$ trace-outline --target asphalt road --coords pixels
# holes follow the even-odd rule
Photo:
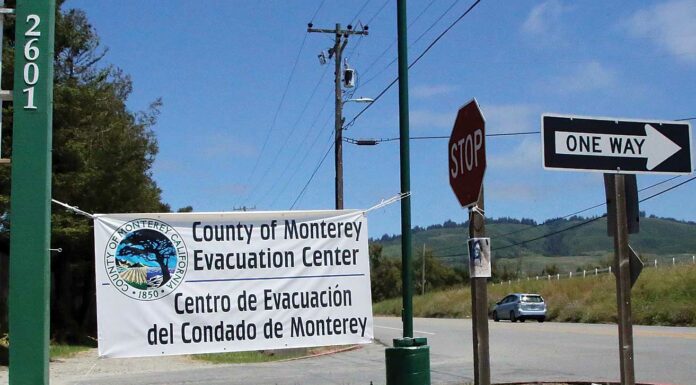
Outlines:
[[[490,354],[492,382],[575,380],[619,380],[617,325],[602,325],[528,322],[516,323],[490,321]],[[108,385],[153,384],[183,385],[200,384],[295,385],[356,384],[385,384],[384,348],[401,335],[399,318],[375,318],[376,343],[348,352],[287,362],[239,365],[221,365],[193,368],[180,364],[175,366],[154,364],[147,373],[129,374],[127,369],[117,375],[102,372],[94,375],[84,374],[51,379],[53,384],[104,384]],[[696,385],[696,328],[660,327],[635,326],[634,330],[636,381],[686,385]],[[416,336],[427,337],[431,350],[432,384],[462,384],[473,382],[472,335],[470,320],[452,319],[415,319],[414,326]],[[94,365],[106,366],[117,363],[113,360],[96,360]],[[128,359],[121,359],[118,365],[128,368]],[[163,357],[155,360],[167,360],[171,358]]]

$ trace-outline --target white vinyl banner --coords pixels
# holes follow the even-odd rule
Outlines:
[[[99,355],[107,357],[127,357],[275,349],[372,342],[373,329],[369,267],[367,221],[362,211],[328,211],[131,214],[99,214],[94,217]]]

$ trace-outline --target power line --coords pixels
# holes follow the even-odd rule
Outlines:
[[[367,67],[363,74],[364,77],[374,66],[382,57],[388,53],[391,48],[393,48],[397,41],[397,39],[394,39],[385,50],[374,59]],[[431,0],[412,21],[408,24],[408,28],[409,28],[418,21],[423,14],[433,5],[435,0]],[[394,63],[396,59],[390,62],[384,69],[374,76],[365,81],[362,85],[363,86],[373,80],[377,77],[392,64]],[[387,4],[391,0],[387,0],[383,6]],[[370,24],[370,22],[367,23]]]
[[[255,162],[249,177],[251,179],[253,178],[265,151],[272,132],[274,130],[278,116],[283,105],[290,85],[295,73],[299,60],[307,39],[307,33],[305,33],[291,70],[279,103],[272,119],[272,122],[267,132],[259,154]],[[322,0],[315,11],[310,20],[310,24],[317,15],[324,4],[325,0]],[[249,199],[249,195],[254,189],[250,189],[245,198],[245,201]]]
[[[496,235],[497,238],[501,238],[533,229],[543,226],[546,222],[528,227],[499,235]],[[566,215],[558,218],[566,219],[590,210],[606,205],[606,202],[604,202]],[[678,175],[637,190],[640,192],[648,190],[681,177]],[[685,181],[651,196],[640,200],[640,202],[650,199],[689,182],[695,178],[695,177],[690,180]],[[433,251],[443,251],[463,246],[459,245],[456,245],[448,247],[432,250]]]
[[[319,169],[322,165],[329,153],[330,153],[334,146],[333,142],[333,140],[331,144],[317,166],[315,168],[310,177],[290,207],[289,210],[292,210],[295,206],[298,201],[302,196],[313,179]]]
[[[566,228],[547,233],[540,236],[529,239],[509,245],[490,249],[493,251],[505,249],[508,248],[518,246],[545,238],[578,228],[594,222],[607,216],[605,213],[604,215],[587,220],[577,224],[575,224]]]
[[[393,0],[385,0],[378,10],[377,11],[366,23],[366,25],[370,25],[375,18],[379,15],[386,6],[388,4]]]
[[[310,22],[313,22],[320,10],[323,6],[325,2],[325,0],[322,0],[321,2],[314,13],[311,19],[310,18]]]
[[[492,249],[493,250],[499,250],[521,245],[548,237],[586,225],[607,216],[605,213],[604,215],[570,226],[566,228],[542,235],[534,238],[519,242],[513,244]],[[676,185],[661,191],[657,193],[647,197],[639,200],[639,202],[643,202],[661,195],[696,179],[696,175]]]
[[[415,65],[436,43],[460,21],[466,16],[479,4],[481,0],[476,0],[470,7],[455,20],[427,46],[424,50],[407,68],[409,69]],[[356,116],[352,118],[350,122],[343,127],[348,127],[352,125],[364,112],[372,106],[398,81],[398,76],[384,89],[374,98],[373,102],[369,104],[359,112]]]
[[[447,13],[449,13],[454,6],[459,3],[460,0],[456,0],[427,28],[427,29],[418,36],[413,42],[409,43],[409,47],[413,46],[419,42],[429,31],[437,25]],[[395,57],[380,71],[364,83],[368,83],[373,80],[380,75],[397,61],[399,57]],[[389,49],[393,46],[394,42],[393,42]]]
[[[254,175],[265,150],[269,140],[272,132],[276,124],[277,120],[279,114],[285,99],[288,91],[298,63],[301,54],[306,42],[307,38],[307,34],[305,33],[299,50],[297,54],[289,76],[287,81],[279,103],[277,108],[274,114],[271,125],[268,130],[262,146],[258,156],[255,162],[251,172],[251,178]]]
[[[301,167],[304,163],[308,156],[310,152],[305,150],[304,155],[297,165],[294,169],[293,173],[285,181],[285,183],[282,188],[275,197],[271,203],[271,207],[273,207],[277,201],[283,194],[289,185],[291,181],[295,180],[297,173],[302,169]],[[328,125],[330,121],[333,116],[327,115],[326,119],[320,129],[320,132],[324,130]],[[316,144],[321,137],[319,133],[314,139],[312,143],[307,148],[315,148]],[[333,133],[330,134],[330,140],[333,140]]]
[[[597,208],[601,207],[606,205],[606,202],[604,202],[566,215],[559,218],[565,219],[588,211]],[[641,192],[655,187],[671,181],[680,177],[682,177],[678,175],[637,190]],[[533,226],[503,234],[497,236],[499,237],[503,237],[527,231],[532,229],[544,225],[542,224],[538,224]]]
[[[350,23],[352,25],[353,25],[360,14],[370,2],[372,0],[366,0],[358,11],[352,19]]]
[[[534,238],[519,242],[513,244],[492,249],[493,250],[499,250],[517,246],[545,238],[586,225],[607,216],[607,214],[602,215],[604,216],[594,218],[566,228],[539,236]],[[643,202],[663,194],[696,179],[696,176],[691,178],[676,185],[652,195],[642,199],[638,202]]]
[[[498,133],[489,134],[485,134],[486,137],[518,136],[523,135],[539,134],[541,131],[526,131],[524,132]],[[451,136],[411,136],[408,140],[421,140],[444,139],[449,139]],[[374,142],[374,144],[385,142],[397,141],[401,138],[397,137],[393,137],[391,138],[367,139],[367,141]],[[347,143],[356,144],[362,140],[348,137],[344,137],[344,139]]]
[[[689,179],[671,187],[665,190],[659,192],[643,199],[639,200],[639,202],[643,202],[663,194],[674,189],[683,185],[696,179],[696,176],[694,176]]]
[[[297,119],[291,127],[289,132],[287,133],[285,143],[287,143],[292,137],[311,102],[315,95],[325,76],[328,71],[328,65],[322,73],[321,77],[317,82],[307,100]],[[270,173],[270,172],[276,164],[280,155],[286,147],[284,146],[281,150],[277,151],[266,169],[252,190],[255,191],[262,183]],[[263,196],[264,199],[270,190],[268,188],[266,195]],[[256,203],[261,203],[259,199]],[[278,179],[277,179],[273,186],[274,186]]]
[[[277,199],[284,191],[287,187],[290,181],[294,179],[295,174],[299,171],[300,167],[307,157],[310,150],[300,151],[299,146],[288,162],[285,162],[285,167],[281,172],[280,176],[276,178],[272,187],[267,192],[274,190],[278,182],[282,180],[286,182],[283,187],[276,196],[271,204],[273,207]],[[305,144],[308,143],[308,139],[312,133],[312,129],[317,126],[318,121],[331,99],[332,90],[330,90],[321,108],[314,118],[305,135],[299,143]],[[302,148],[313,149],[316,143],[321,136],[321,131],[327,126],[331,116],[327,115],[324,124],[320,126],[316,136],[310,145]],[[285,177],[291,166],[296,164],[295,171],[290,178],[285,178]],[[301,151],[305,154],[298,164],[296,161]]]

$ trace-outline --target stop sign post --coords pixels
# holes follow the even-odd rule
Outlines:
[[[478,199],[481,188],[486,167],[485,146],[485,120],[476,99],[472,99],[471,101],[459,109],[453,128],[449,142],[448,150],[449,162],[449,180],[452,189],[462,207],[469,207],[475,205]]]
[[[483,214],[484,203],[482,189],[483,176],[486,168],[485,145],[485,120],[476,100],[472,100],[459,109],[448,145],[449,171],[449,178],[452,189],[462,207],[471,208],[469,215],[469,239],[485,237],[485,226]],[[487,308],[487,277],[471,277],[472,319],[472,330],[474,361],[474,384],[479,385],[490,385],[489,335],[488,331]]]

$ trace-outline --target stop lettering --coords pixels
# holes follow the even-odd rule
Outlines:
[[[462,207],[468,207],[474,205],[478,199],[486,166],[485,145],[485,120],[475,99],[459,109],[453,128],[448,147],[449,178],[451,187]]]
[[[463,138],[452,144],[450,150],[451,161],[450,162],[450,173],[453,178],[457,178],[458,175],[463,175],[465,170],[470,172],[479,165],[479,159],[485,157],[482,150],[483,144],[483,129],[476,129],[474,133]]]

